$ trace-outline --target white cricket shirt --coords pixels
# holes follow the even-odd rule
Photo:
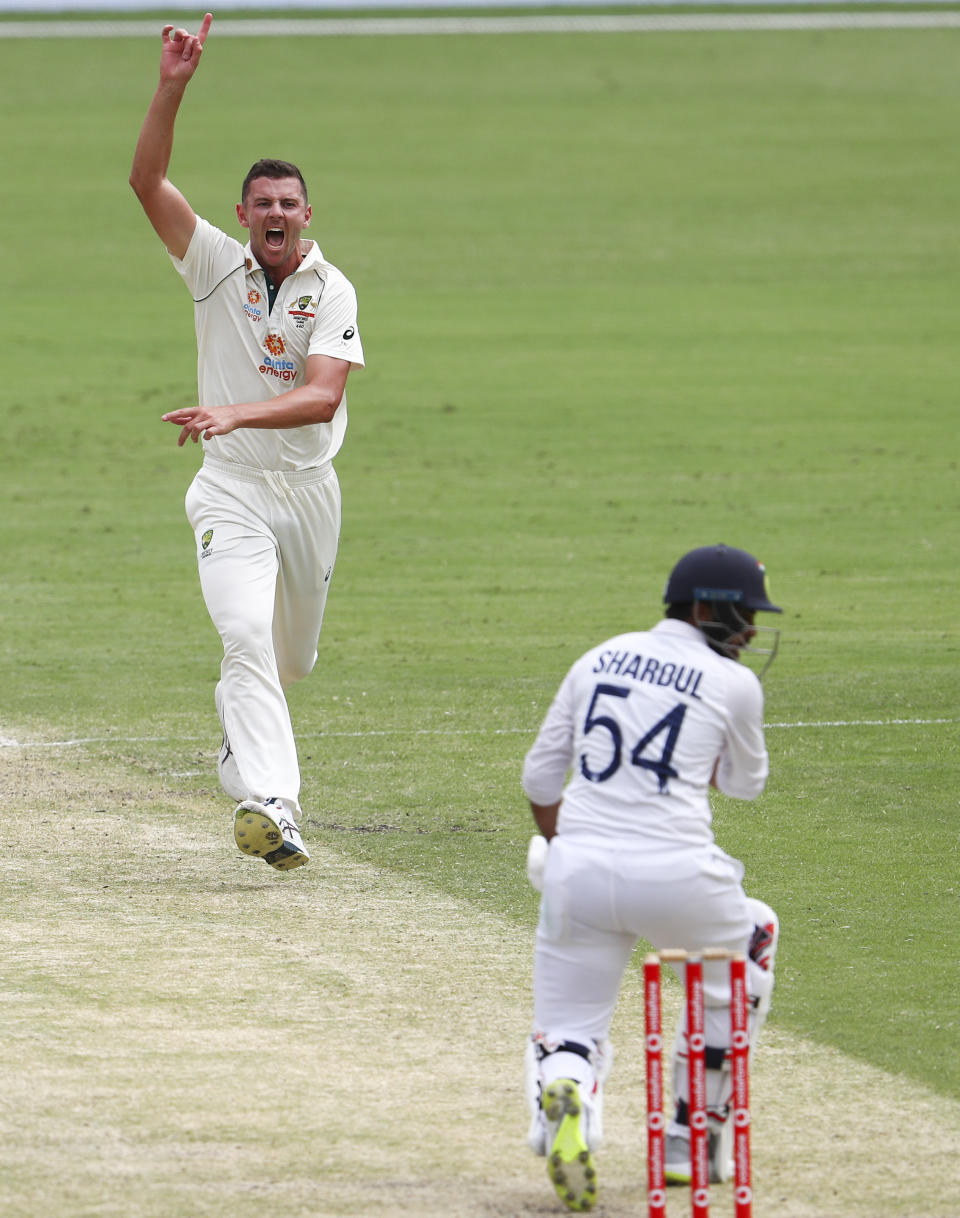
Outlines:
[[[265,277],[248,244],[244,246],[200,217],[183,260],[169,255],[194,297],[198,357],[198,401],[204,407],[267,400],[303,383],[307,355],[322,354],[349,361],[352,369],[363,367],[363,352],[357,324],[357,302],[354,287],[337,268],[326,262],[314,241],[298,269],[285,279],[270,310]],[[346,393],[331,421],[283,429],[243,428],[202,442],[205,450],[218,459],[270,470],[310,469],[332,459],[341,448],[347,425]]]
[[[717,785],[725,794],[750,800],[762,791],[769,769],[763,730],[763,696],[759,679],[748,667],[712,652],[701,632],[689,623],[666,618],[649,631],[625,633],[597,646],[576,661],[564,679],[524,763],[523,788],[529,800],[547,806],[562,798],[557,831],[565,837],[581,834],[595,840],[702,845],[713,841],[708,789],[718,757]]]

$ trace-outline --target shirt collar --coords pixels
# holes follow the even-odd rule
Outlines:
[[[652,629],[652,633],[667,635],[684,638],[693,641],[699,641],[705,646],[709,646],[703,632],[691,623],[678,619],[666,618],[657,623]]]
[[[308,239],[301,240],[309,240],[309,246],[298,268],[293,274],[322,265],[324,261],[318,242]],[[249,241],[244,248],[245,268],[248,274],[263,269],[254,255]]]

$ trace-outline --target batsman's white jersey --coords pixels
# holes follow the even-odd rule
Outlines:
[[[762,728],[763,698],[759,681],[750,669],[714,654],[697,627],[668,618],[647,632],[628,632],[594,648],[573,665],[557,693],[524,766],[523,787],[529,799],[548,806],[563,797],[557,831],[563,836],[634,844],[640,839],[659,844],[703,845],[713,841],[708,789],[717,759],[716,783],[724,793],[749,800],[762,791],[769,768]],[[572,775],[564,791],[564,779],[572,765]]]

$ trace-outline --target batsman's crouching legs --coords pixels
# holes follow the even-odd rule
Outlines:
[[[705,1028],[707,1043],[706,1097],[711,1149],[710,1160],[711,1179],[723,1182],[732,1175],[732,1124],[729,1119],[732,1084],[729,1053],[730,1029],[728,966],[724,963],[708,965],[715,974],[722,969],[728,983],[718,997],[716,984],[705,998]],[[747,898],[747,905],[753,924],[747,950],[747,979],[750,1002],[749,1023],[751,1056],[754,1051],[771,1005],[775,959],[779,936],[779,919],[769,905],[755,898]],[[667,1131],[667,1175],[669,1183],[689,1182],[689,1130],[687,1110],[689,1092],[685,1016],[677,1028],[673,1057],[673,1082],[675,1113]]]

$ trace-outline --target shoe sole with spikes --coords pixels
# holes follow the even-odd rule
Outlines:
[[[589,1211],[597,1202],[597,1174],[593,1159],[584,1139],[581,1124],[582,1105],[577,1084],[569,1079],[560,1079],[549,1085],[544,1091],[542,1106],[548,1121],[558,1125],[548,1157],[548,1174],[558,1195],[569,1210],[580,1212]]]
[[[279,849],[263,856],[266,862],[275,869],[283,871],[292,870],[308,863],[309,855],[303,850],[299,850],[292,846],[285,845]]]
[[[236,845],[247,856],[262,858],[277,870],[292,870],[305,864],[310,860],[307,852],[284,841],[280,825],[252,801],[245,801],[236,810],[234,830]]]

